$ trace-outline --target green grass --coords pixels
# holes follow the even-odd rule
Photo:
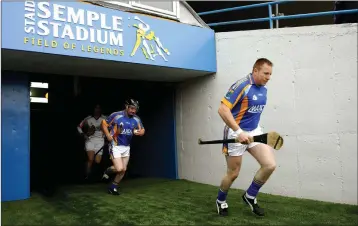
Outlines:
[[[242,191],[231,189],[228,198],[230,209],[230,216],[224,218],[217,216],[214,202],[217,194],[217,187],[180,180],[175,181],[146,179],[123,181],[122,188],[123,194],[119,196],[113,196],[106,194],[106,184],[86,185],[67,187],[60,189],[67,194],[49,199],[35,193],[27,200],[2,203],[2,225],[127,225],[194,225],[241,225],[245,224],[266,225],[310,224],[357,225],[358,211],[358,206],[336,204],[261,194],[259,196],[260,205],[265,208],[266,214],[265,218],[258,218],[252,214],[247,206],[243,204],[241,197]]]

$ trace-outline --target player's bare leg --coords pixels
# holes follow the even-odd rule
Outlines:
[[[103,177],[102,175],[102,179],[106,179],[105,180],[109,179],[109,175],[116,173],[117,175],[117,171],[114,165],[113,165],[109,167],[104,171]]]
[[[103,175],[102,179],[109,179],[109,175],[113,173],[116,173],[116,170],[113,164],[112,166],[108,167],[105,171]]]
[[[227,171],[221,182],[220,188],[218,192],[217,200],[216,202],[218,214],[222,216],[226,216],[228,213],[228,206],[226,202],[226,198],[229,190],[232,184],[238,176],[241,168],[242,158],[242,156],[226,156],[227,167]]]
[[[92,165],[94,160],[94,156],[95,152],[93,151],[87,151],[87,163],[86,174],[86,178],[87,180],[91,171]]]
[[[108,192],[111,194],[115,195],[119,195],[118,189],[118,185],[120,181],[120,175],[124,169],[123,162],[121,157],[117,157],[119,158],[112,158],[113,167],[114,167],[117,174],[113,181],[110,185],[108,189]]]
[[[118,173],[115,178],[114,180],[119,183],[123,178],[126,172],[128,163],[129,161],[129,156],[127,157],[122,157],[123,171],[122,169],[121,173]]]
[[[260,216],[264,216],[264,210],[258,206],[257,202],[256,197],[260,189],[266,182],[274,171],[276,167],[276,163],[274,153],[272,149],[268,146],[264,144],[260,144],[248,149],[248,152],[257,160],[261,167],[256,173],[252,182],[250,186],[242,197],[245,203],[249,205],[251,209],[255,214]]]
[[[96,164],[100,164],[102,159],[102,156],[99,154],[97,154],[95,158],[95,162]]]
[[[117,172],[113,164],[113,160],[112,163],[112,165],[105,170],[103,174],[102,179],[103,180],[107,181],[109,179],[110,175],[115,173]],[[112,146],[110,145],[106,146],[109,148],[110,151],[112,148]],[[111,159],[113,159],[113,155],[111,154],[110,153]]]
[[[120,182],[123,178],[126,172],[129,159],[129,155],[128,157],[122,157],[122,160],[123,168],[121,172],[116,174],[116,175],[114,179],[115,182],[117,186],[117,190],[118,190],[118,186]]]
[[[90,169],[88,177],[87,175],[88,178],[91,177],[91,174],[94,173],[96,174],[100,169],[101,171],[101,167],[100,163],[101,165],[102,156],[102,152],[96,153],[100,150],[98,149],[94,149],[96,150],[92,153],[91,159],[92,159],[90,167],[89,165]]]

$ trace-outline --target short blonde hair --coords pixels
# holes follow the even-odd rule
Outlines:
[[[265,64],[266,64],[272,67],[273,65],[273,63],[269,60],[266,58],[259,58],[259,60],[258,58],[253,66],[253,71],[255,68],[260,69],[261,69],[261,67]]]

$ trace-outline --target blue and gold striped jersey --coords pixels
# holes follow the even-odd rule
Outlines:
[[[233,116],[236,122],[240,128],[246,131],[251,131],[257,128],[259,124],[260,118],[266,104],[267,100],[267,88],[264,86],[259,86],[255,84],[251,72],[250,74],[234,83],[221,101],[224,104],[230,109]]]

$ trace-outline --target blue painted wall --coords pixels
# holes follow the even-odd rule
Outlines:
[[[30,3],[33,1],[9,1],[2,3],[2,48],[81,57],[161,66],[197,70],[211,73],[216,71],[216,58],[215,35],[213,30],[170,21],[142,15],[134,14],[78,2],[42,2]],[[153,59],[147,58],[143,52],[146,41],[151,52],[153,50]],[[137,35],[143,33],[143,37],[138,39],[140,44],[134,55],[131,54],[135,46]],[[97,30],[104,37],[106,32],[108,39],[100,41],[97,37]],[[122,42],[111,42],[109,37],[122,37]],[[80,16],[78,21],[71,20],[75,14]],[[92,15],[95,20],[87,20],[87,15]],[[163,53],[165,59],[159,55],[158,48]],[[93,30],[93,39],[90,38]],[[145,30],[148,25],[150,30]],[[53,23],[57,24],[54,29]],[[163,47],[158,44],[159,40]],[[155,42],[154,37],[158,38]]]
[[[175,91],[174,87],[158,87],[158,88],[152,91],[145,100],[142,96],[143,111],[138,113],[140,116],[146,129],[146,134],[142,137],[134,137],[133,151],[131,153],[133,160],[132,165],[133,173],[145,177],[157,177],[173,179],[178,179],[177,170],[178,172],[176,147],[175,126],[175,121],[174,95]]]
[[[1,196],[2,201],[18,200],[30,198],[30,157],[29,128],[30,124],[29,93],[28,77],[23,74],[4,72],[2,72],[1,93],[1,112],[2,145],[1,149],[2,153],[1,164],[1,186],[2,191]]]

